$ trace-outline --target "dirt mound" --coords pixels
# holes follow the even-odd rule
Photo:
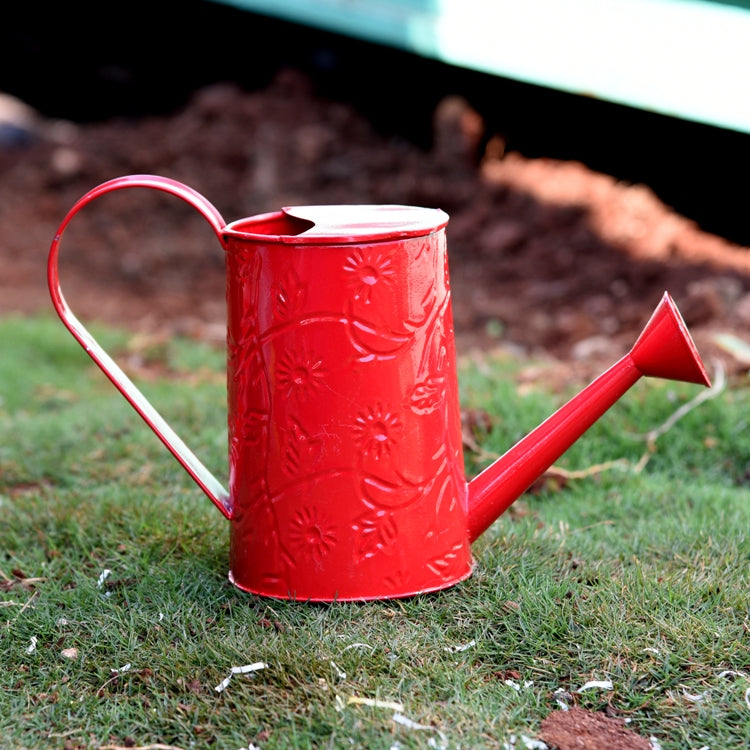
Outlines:
[[[549,747],[559,750],[652,750],[652,744],[646,739],[626,727],[624,720],[574,707],[568,710],[554,711],[542,721],[540,736]]]
[[[156,173],[179,179],[205,195],[228,221],[288,205],[315,203],[400,203],[444,208],[449,213],[448,238],[458,348],[505,344],[570,360],[609,359],[622,353],[637,335],[665,289],[672,293],[701,347],[712,347],[711,334],[718,330],[743,330],[750,322],[750,253],[745,249],[704,231],[663,204],[648,187],[623,183],[574,162],[534,159],[506,150],[502,137],[485,132],[481,116],[459,97],[446,98],[435,111],[433,146],[425,150],[402,138],[382,136],[348,104],[319,98],[305,74],[285,69],[263,90],[246,92],[229,83],[200,89],[185,108],[173,114],[87,124],[44,120],[23,109],[6,117],[5,144],[0,150],[0,313],[49,309],[45,280],[46,253],[59,222],[78,197],[104,180],[130,173]],[[81,213],[70,225],[63,243],[63,287],[71,305],[82,317],[220,340],[224,317],[224,270],[219,246],[203,219],[176,199],[141,190],[107,196]]]

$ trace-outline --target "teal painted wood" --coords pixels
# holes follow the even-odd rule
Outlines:
[[[750,133],[750,0],[523,0],[293,0],[213,0],[254,12],[389,46],[462,67],[699,122]]]

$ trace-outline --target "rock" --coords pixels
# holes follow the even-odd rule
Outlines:
[[[0,148],[7,149],[21,148],[31,143],[37,139],[38,135],[39,119],[37,113],[30,107],[16,98],[7,94],[0,93]]]

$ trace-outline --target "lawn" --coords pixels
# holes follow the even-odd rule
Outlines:
[[[627,727],[663,750],[740,748],[750,746],[750,384],[736,376],[675,422],[669,419],[702,391],[696,386],[642,380],[559,461],[561,472],[521,499],[475,543],[476,571],[470,579],[444,592],[396,601],[323,605],[275,601],[242,593],[227,582],[228,524],[55,319],[0,318],[0,733],[3,748],[369,748],[532,748],[549,713],[574,706],[628,720]],[[147,340],[109,329],[96,332],[205,463],[223,477],[226,455],[223,353],[194,342]],[[468,357],[460,365],[463,406],[480,423],[493,427],[472,433],[478,449],[466,455],[470,475],[548,415],[567,396],[545,385],[546,362],[518,362],[505,355]]]

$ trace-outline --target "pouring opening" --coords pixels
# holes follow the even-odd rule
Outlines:
[[[313,221],[291,215],[283,211],[278,211],[259,215],[234,222],[228,227],[233,233],[260,235],[279,238],[297,236],[309,230],[316,225]]]

